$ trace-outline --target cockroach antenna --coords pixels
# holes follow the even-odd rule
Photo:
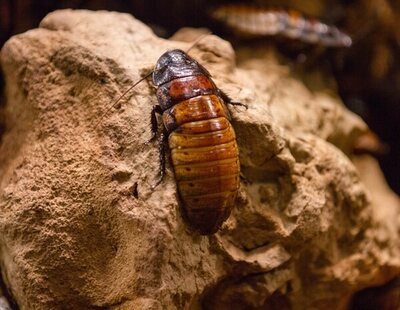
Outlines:
[[[109,112],[111,110],[119,103],[126,94],[130,92],[133,88],[146,79],[152,74],[154,70],[153,70],[147,74],[140,79],[136,82],[123,93],[117,98],[114,102],[102,115],[99,120],[96,124],[94,128],[96,129],[100,123],[101,123],[104,118]]]
[[[187,55],[191,49],[192,49],[201,41],[206,37],[212,34],[212,32],[208,31],[210,32],[208,32],[204,34],[199,36],[186,51]]]

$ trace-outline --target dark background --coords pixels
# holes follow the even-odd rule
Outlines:
[[[355,0],[351,1],[337,0],[273,0],[267,1],[255,0],[251,3],[289,9],[295,9],[308,16],[312,16],[336,25],[351,35],[354,40],[353,46],[341,52],[341,60],[331,63],[331,72],[335,75],[341,96],[346,105],[361,116],[384,143],[388,144],[388,151],[383,154],[374,154],[378,159],[391,187],[400,195],[400,184],[399,180],[400,170],[400,47],[400,0]],[[221,26],[209,18],[209,13],[217,4],[238,2],[239,1],[199,0],[130,0],[119,1],[83,0],[58,1],[50,0],[0,0],[0,47],[11,36],[36,27],[44,16],[53,10],[66,8],[100,10],[111,10],[130,13],[151,26],[158,35],[167,37],[183,26],[206,27],[215,33],[225,36]],[[0,77],[0,86],[5,87],[2,79]],[[0,126],[0,133],[5,129]]]

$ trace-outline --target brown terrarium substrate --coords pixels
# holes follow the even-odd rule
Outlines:
[[[182,219],[171,168],[163,183],[154,190],[150,189],[157,176],[158,156],[156,145],[143,143],[150,137],[149,114],[155,101],[154,90],[149,82],[140,83],[129,96],[98,125],[98,119],[115,99],[145,72],[151,69],[159,56],[169,48],[189,48],[190,43],[163,40],[154,36],[146,26],[127,14],[65,10],[52,13],[43,20],[39,28],[14,37],[7,42],[1,51],[1,64],[5,78],[7,102],[4,108],[6,131],[3,135],[0,150],[0,260],[3,277],[21,309],[92,309],[101,307],[116,309],[285,309],[344,309],[353,293],[365,287],[384,283],[400,273],[400,200],[388,190],[376,164],[371,157],[352,158],[350,154],[357,138],[369,130],[361,120],[343,107],[331,85],[317,73],[300,75],[279,59],[270,45],[251,52],[242,49],[236,68],[235,54],[228,42],[214,36],[203,40],[189,52],[211,72],[217,85],[237,100],[249,105],[249,109],[232,107],[233,122],[237,135],[244,178],[233,213],[218,233],[212,236],[201,236],[190,230]],[[132,194],[137,183],[138,199]]]

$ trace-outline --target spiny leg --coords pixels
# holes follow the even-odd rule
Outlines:
[[[235,106],[242,106],[246,108],[246,110],[248,109],[248,105],[238,102],[234,101],[224,92],[220,89],[218,89],[219,95],[223,100],[226,104],[232,105]]]
[[[161,105],[154,105],[151,112],[151,138],[146,142],[148,143],[154,140],[157,134],[158,130],[158,122],[156,114],[162,114],[163,111],[162,110],[160,106]]]
[[[159,175],[160,175],[158,180],[152,187],[152,189],[156,188],[162,181],[165,175],[166,165],[166,154],[167,142],[168,136],[166,132],[164,132],[160,134],[158,142],[159,142],[159,165],[160,163],[159,170]]]

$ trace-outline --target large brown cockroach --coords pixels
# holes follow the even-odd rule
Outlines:
[[[152,140],[156,137],[158,129],[157,114],[161,114],[164,126],[164,130],[159,136],[160,168],[160,179],[154,187],[160,183],[165,173],[165,163],[166,147],[167,143],[171,152],[171,158],[177,183],[179,196],[183,204],[184,215],[191,227],[205,235],[215,233],[229,216],[233,207],[239,186],[239,172],[240,167],[235,133],[230,121],[230,113],[225,104],[248,106],[233,101],[215,85],[209,72],[195,60],[182,50],[176,49],[164,53],[158,60],[154,70],[132,86],[120,98],[152,73],[153,83],[157,88],[156,96],[159,104],[154,106],[151,113],[151,120]]]
[[[183,204],[186,217],[191,226],[203,234],[210,234],[215,233],[230,214],[236,197],[239,185],[239,156],[234,130],[230,122],[230,115],[225,103],[234,104],[226,94],[216,87],[208,71],[196,61],[181,50],[172,50],[163,54],[158,60],[153,73],[153,82],[157,87],[157,97],[159,105],[154,106],[151,117],[153,137],[158,129],[156,113],[162,114],[165,130],[160,136],[161,178],[165,169],[165,150],[164,146],[167,138],[169,146],[180,198]]]
[[[291,10],[288,11],[248,5],[224,5],[214,10],[210,15],[215,19],[224,23],[230,29],[236,33],[247,36],[252,36],[256,37],[263,36],[281,36],[286,38],[299,40],[306,43],[321,45],[327,47],[349,47],[352,43],[351,38],[334,26],[328,25],[314,19],[307,19],[298,12]]]

